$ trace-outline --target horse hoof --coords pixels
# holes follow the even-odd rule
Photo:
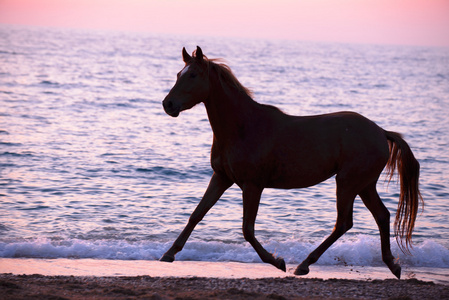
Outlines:
[[[299,265],[296,269],[294,273],[296,275],[307,275],[309,272],[310,271],[308,266],[305,266]]]
[[[279,269],[285,272],[286,272],[286,266],[285,262],[283,258],[276,258],[275,261],[275,266]]]
[[[170,256],[166,254],[164,254],[160,259],[159,261],[166,262],[170,262],[170,263],[174,261],[176,259],[172,256]]]
[[[400,279],[401,275],[401,269],[400,265],[396,264],[394,264],[390,269],[393,274],[399,279]]]

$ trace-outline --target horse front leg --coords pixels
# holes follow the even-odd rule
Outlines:
[[[187,224],[184,229],[179,236],[175,241],[172,246],[160,259],[160,261],[169,262],[173,262],[175,259],[175,254],[181,251],[185,244],[195,227],[203,218],[206,214],[222,195],[233,183],[226,177],[220,175],[216,173],[214,173],[211,179],[208,187],[203,197],[194,211],[191,215]]]
[[[250,186],[246,186],[242,189],[243,191],[243,233],[245,240],[249,242],[261,258],[263,262],[272,264],[277,268],[285,272],[286,271],[286,267],[284,259],[280,257],[275,257],[270,253],[266,250],[263,247],[257,240],[255,237],[255,222],[257,214],[261,196],[263,189],[258,187]]]

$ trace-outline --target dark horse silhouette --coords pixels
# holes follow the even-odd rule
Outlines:
[[[163,102],[165,113],[176,118],[180,112],[191,108],[200,102],[204,102],[213,132],[213,143],[211,151],[211,165],[214,171],[206,192],[191,216],[185,228],[171,247],[160,260],[170,262],[174,261],[176,252],[181,251],[194,228],[228,188],[235,183],[241,188],[243,197],[243,236],[253,247],[263,261],[286,272],[285,260],[268,253],[254,236],[255,221],[263,188],[303,188],[315,185],[336,174],[336,195],[337,217],[336,224],[330,236],[297,267],[294,273],[298,275],[308,274],[310,266],[340,237],[353,226],[353,205],[355,197],[359,195],[376,220],[381,236],[382,259],[396,277],[400,279],[401,267],[395,261],[390,248],[390,214],[377,193],[376,184],[381,173],[385,166],[390,180],[397,168],[401,182],[399,203],[395,221],[395,232],[399,247],[408,253],[419,204],[424,202],[418,188],[419,164],[408,145],[398,133],[383,130],[373,122],[355,112],[342,112],[312,116],[290,116],[272,106],[260,104],[254,101],[250,91],[241,85],[228,66],[215,59],[208,59],[199,48],[190,56],[183,47],[182,54],[185,66],[177,75],[177,81]]]

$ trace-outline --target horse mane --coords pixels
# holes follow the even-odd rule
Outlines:
[[[212,71],[216,72],[218,79],[223,87],[234,87],[238,91],[244,93],[252,99],[253,97],[253,92],[249,89],[243,86],[235,76],[229,66],[225,64],[223,59],[209,59],[203,54],[203,58],[207,65],[209,72]],[[193,52],[193,57],[196,57],[196,51]]]
[[[256,102],[253,97],[253,92],[249,89],[243,86],[235,76],[229,66],[225,64],[223,59],[217,58],[219,59],[208,59],[203,53],[203,59],[206,64],[209,71],[213,71],[217,73],[218,80],[222,86],[226,88],[233,87],[239,92],[243,93],[249,97],[252,101],[256,103],[261,107],[268,109],[272,111],[285,113],[277,107],[271,105],[263,104]],[[193,53],[193,57],[196,57],[196,49]]]

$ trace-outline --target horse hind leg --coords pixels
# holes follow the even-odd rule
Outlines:
[[[296,269],[294,273],[296,275],[305,275],[309,273],[309,266],[317,261],[326,250],[345,233],[352,228],[353,224],[353,204],[357,193],[351,192],[352,189],[348,188],[342,188],[337,179],[337,218],[335,226],[330,236],[324,241],[312,252],[308,256]]]
[[[378,226],[381,240],[381,244],[382,258],[384,262],[395,276],[400,280],[401,273],[401,269],[400,265],[394,262],[394,258],[391,252],[390,241],[390,214],[388,210],[382,202],[377,192],[376,187],[376,182],[366,187],[359,195],[366,206],[372,214]]]

